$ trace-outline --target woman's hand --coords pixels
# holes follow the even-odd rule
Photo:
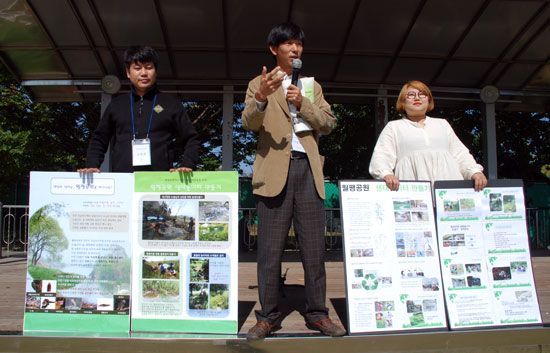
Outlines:
[[[472,179],[474,182],[474,187],[475,191],[481,191],[487,184],[487,179],[483,173],[479,172],[472,175]]]
[[[399,187],[399,180],[395,175],[389,174],[385,176],[384,175],[384,179],[388,188],[393,191],[398,191]]]

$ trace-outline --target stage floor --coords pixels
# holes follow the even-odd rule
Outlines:
[[[21,335],[23,327],[26,261],[24,254],[11,253],[9,257],[0,258],[0,336]],[[282,272],[288,271],[284,289],[285,296],[281,309],[288,315],[283,322],[280,330],[276,332],[275,338],[284,338],[307,339],[320,336],[320,334],[305,327],[304,320],[299,312],[304,306],[303,272],[298,253],[294,252],[286,252],[284,258]],[[239,335],[230,338],[244,338],[248,330],[255,322],[254,309],[258,308],[255,252],[241,255],[239,265]],[[327,304],[332,319],[347,325],[346,316],[344,265],[341,259],[341,251],[328,254],[326,263],[327,275]],[[532,257],[536,284],[543,322],[550,325],[550,257]],[[550,345],[550,329],[540,328],[521,329],[534,334],[545,342]],[[470,332],[474,336],[484,332],[495,333],[502,332],[507,339],[515,336],[505,329]],[[366,335],[365,339],[371,340],[377,337],[384,337],[393,336],[402,339],[409,334]],[[466,332],[444,332],[449,337],[458,337]],[[519,331],[507,329],[511,332],[516,332],[519,336]],[[495,343],[500,341],[495,337]],[[535,340],[533,344],[540,343]],[[0,351],[4,351],[1,345]]]

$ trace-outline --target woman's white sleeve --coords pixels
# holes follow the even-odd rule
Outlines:
[[[376,179],[382,179],[389,174],[394,174],[394,170],[396,165],[397,153],[397,141],[392,126],[394,124],[387,124],[382,131],[378,138],[369,166],[369,172],[372,177]]]

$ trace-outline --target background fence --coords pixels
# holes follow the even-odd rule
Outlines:
[[[531,249],[542,250],[550,250],[550,183],[526,183],[524,189],[527,208],[527,223]],[[29,218],[27,205],[2,205],[0,217],[1,226],[0,243],[0,256],[9,256],[10,252],[27,251]],[[239,178],[239,248],[244,251],[255,250],[257,242],[257,220],[254,197],[250,178]],[[330,250],[337,250],[342,248],[342,227],[339,200],[338,182],[325,182],[325,189],[326,193],[325,206],[326,223],[325,230],[326,247]],[[290,250],[297,249],[299,245],[292,227],[291,226],[286,248]]]

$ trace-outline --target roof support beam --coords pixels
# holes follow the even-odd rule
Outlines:
[[[67,0],[70,7],[85,36],[89,44],[90,49],[91,49],[96,60],[101,70],[103,75],[107,75],[107,70],[99,54],[95,43],[87,27],[77,6],[75,5],[74,0]]]
[[[546,2],[536,10],[534,14],[525,24],[518,32],[505,48],[499,55],[496,60],[497,62],[501,62],[504,58],[510,51],[514,45],[514,44],[518,42],[521,38],[527,31],[543,13],[550,4],[550,3]],[[478,82],[476,86],[482,87],[481,86],[485,85],[485,81],[490,74],[496,67],[496,65],[492,65],[482,76]]]
[[[118,74],[120,78],[126,77],[124,71],[119,64],[117,56],[113,49],[113,46],[104,24],[95,5],[94,0],[88,0],[88,4],[92,12],[97,23],[104,38],[112,58],[114,64],[117,70]]]
[[[436,81],[443,71],[460,46],[463,42],[468,34],[490,4],[492,0],[485,0],[476,13],[462,34],[459,38],[455,43],[452,49],[451,49],[443,63],[441,64],[436,72],[429,81],[429,85],[431,85]]]
[[[382,77],[381,82],[386,82],[387,78],[391,72],[396,61],[411,31],[418,19],[427,1],[428,0],[422,0],[417,7],[409,25],[406,30],[393,54],[392,58],[384,73]]]
[[[356,0],[353,7],[352,11],[345,34],[338,53],[337,61],[335,65],[334,70],[330,77],[330,81],[334,81],[340,67],[341,63],[347,43],[349,39],[350,34],[356,19],[361,0]]]

